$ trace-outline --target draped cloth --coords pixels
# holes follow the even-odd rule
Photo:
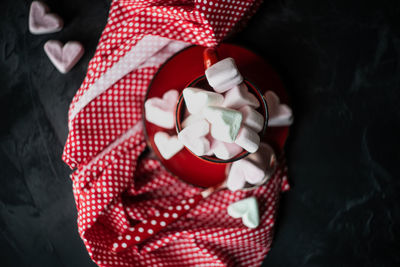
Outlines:
[[[261,1],[256,0],[170,1],[121,0],[112,2],[107,24],[101,36],[94,56],[90,61],[85,79],[72,101],[69,111],[69,135],[64,148],[63,159],[74,171],[71,176],[78,215],[78,230],[91,258],[100,266],[259,266],[270,249],[280,192],[287,189],[286,168],[283,162],[267,184],[251,191],[221,191],[202,201],[197,207],[153,237],[138,245],[117,254],[111,252],[111,244],[130,227],[179,201],[195,195],[200,189],[182,182],[165,170],[158,161],[143,154],[146,144],[141,120],[144,98],[149,83],[162,63],[182,49],[193,44],[211,47],[216,45],[228,35],[240,28],[255,12]],[[246,228],[239,219],[231,218],[225,210],[229,204],[248,196],[256,196],[260,209],[260,226],[255,229]]]

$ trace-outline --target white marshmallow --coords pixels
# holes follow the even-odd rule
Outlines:
[[[248,105],[257,108],[261,105],[256,97],[256,96],[249,92],[247,86],[243,83],[239,84],[241,85],[235,86],[233,88],[226,92],[224,100],[223,106],[226,107],[234,109],[238,109],[246,105]]]
[[[263,129],[264,123],[264,119],[262,115],[254,109],[247,105],[238,110],[243,114],[243,119],[242,124],[246,126],[247,126],[253,130],[258,133],[259,132]]]
[[[184,128],[190,125],[203,119],[204,119],[204,117],[202,113],[198,113],[200,114],[192,114],[186,117],[182,123],[182,128]]]
[[[175,109],[177,100],[179,95],[178,91],[174,90],[169,90],[164,94],[162,99],[156,97],[148,99],[145,103],[145,116],[148,121],[156,125],[164,128],[171,129],[175,127]]]
[[[192,114],[197,114],[201,112],[205,107],[215,105],[220,105],[224,102],[224,97],[220,94],[213,92],[212,92],[197,88],[188,87],[183,90],[183,95],[187,109]]]
[[[239,111],[231,109],[220,107],[206,107],[203,112],[205,117],[211,124],[211,134],[215,139],[229,143],[233,143],[234,142],[239,131],[242,120],[242,115]]]
[[[174,156],[177,153],[183,148],[183,144],[179,141],[176,135],[170,137],[167,133],[163,132],[157,132],[154,136],[154,142],[157,147],[158,150],[163,158],[167,160]]]
[[[182,130],[178,135],[178,139],[190,150],[195,154],[199,156],[205,155],[209,154],[210,150],[210,142],[207,138],[206,135],[209,133],[210,127],[209,123],[205,119],[198,121],[191,124]]]
[[[256,132],[245,126],[240,129],[235,141],[236,145],[237,144],[249,152],[252,153],[256,152],[258,150],[260,142],[260,138],[258,134]]]
[[[205,71],[206,76],[209,83],[214,89],[217,92],[222,93],[243,82],[243,78],[239,71],[238,71],[237,67],[233,58],[226,58],[216,63],[210,67]]]
[[[212,152],[216,155],[215,156],[221,159],[226,160],[230,159],[234,157],[240,153],[243,149],[239,146],[233,143],[227,143],[217,140],[214,139],[212,142],[211,147]]]
[[[257,228],[260,222],[259,210],[258,206],[257,199],[253,196],[233,203],[228,206],[227,211],[230,216],[234,218],[241,218],[244,225],[252,229]]]

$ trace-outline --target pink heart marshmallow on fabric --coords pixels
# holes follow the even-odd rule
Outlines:
[[[47,5],[42,2],[38,1],[33,1],[30,8],[29,19],[29,29],[32,34],[45,34],[52,33],[60,31],[63,27],[63,21],[57,14],[49,13],[49,9]]]
[[[82,44],[76,41],[69,41],[64,45],[59,41],[54,40],[50,40],[45,43],[44,48],[45,51],[50,60],[59,71],[64,74],[70,71],[83,55],[84,51]]]
[[[171,158],[176,154],[183,148],[183,144],[179,141],[176,135],[170,137],[167,133],[163,132],[157,132],[154,136],[154,142],[156,145],[158,150],[163,158],[167,160]]]
[[[281,104],[280,101],[279,97],[272,91],[267,91],[264,95],[265,99],[267,103],[269,116],[268,122],[268,126],[288,126],[292,124],[293,122],[293,117],[291,108],[285,104]]]
[[[155,97],[148,99],[145,103],[145,116],[148,121],[158,126],[168,129],[173,129],[175,126],[175,111],[176,105],[179,95],[178,90],[170,90],[163,94],[162,98]]]
[[[276,159],[275,154],[273,150],[269,145],[265,143],[261,143],[259,150],[255,153],[250,155],[245,158],[232,163],[231,168],[228,175],[227,182],[227,186],[229,190],[234,191],[244,188],[245,184],[247,183],[255,185],[261,183],[266,176],[270,177],[274,169],[274,164],[276,163]]]

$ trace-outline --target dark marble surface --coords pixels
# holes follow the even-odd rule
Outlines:
[[[262,266],[400,266],[400,147],[398,139],[400,135],[400,1],[388,1],[322,1],[318,0],[298,1],[282,1],[272,0],[265,2],[244,31],[233,37],[231,41],[247,46],[265,57],[281,74],[291,98],[296,117],[286,149],[290,170],[291,191],[282,197],[276,234],[273,247]],[[66,23],[65,29],[59,33],[35,36],[28,33],[27,22],[30,0],[1,0],[0,5],[0,180],[0,266],[94,266],[77,234],[76,215],[68,169],[60,158],[67,135],[67,115],[68,105],[84,77],[87,64],[93,53],[108,13],[109,0],[47,0],[53,11],[61,15]],[[83,59],[69,74],[63,75],[54,69],[41,48],[47,39],[78,40],[84,44],[86,51]]]

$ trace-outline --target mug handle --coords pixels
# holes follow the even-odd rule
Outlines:
[[[219,57],[217,51],[218,50],[214,47],[209,47],[211,48],[205,48],[203,52],[204,68],[206,70],[213,65],[219,61]]]

